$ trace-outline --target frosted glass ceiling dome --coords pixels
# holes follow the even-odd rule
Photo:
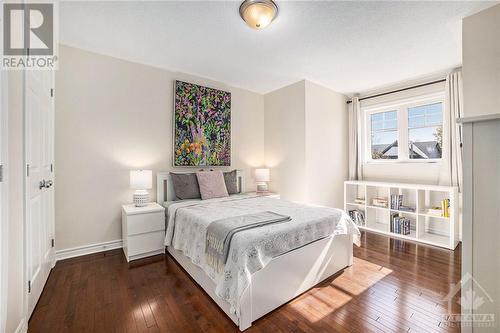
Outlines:
[[[276,17],[278,13],[278,8],[276,4],[271,0],[245,0],[240,6],[239,11],[241,18],[245,21],[247,25],[254,29],[262,29],[269,25]]]

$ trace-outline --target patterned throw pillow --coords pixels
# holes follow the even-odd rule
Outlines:
[[[224,197],[228,197],[228,192],[224,180],[224,174],[220,171],[200,171],[196,173],[202,200]]]
[[[223,173],[224,177],[224,179],[227,191],[229,195],[239,193],[238,188],[237,170],[233,170],[233,171]]]
[[[177,174],[171,172],[170,174],[172,179],[174,190],[176,196],[178,200],[191,199],[197,199],[201,198],[197,177],[195,173],[181,173]]]

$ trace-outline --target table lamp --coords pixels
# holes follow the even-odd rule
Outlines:
[[[267,184],[270,180],[270,170],[267,168],[258,168],[260,169],[255,169],[255,179],[257,186],[257,193],[264,193],[268,192],[268,184]]]
[[[147,205],[149,201],[149,194],[147,190],[152,188],[152,170],[131,170],[130,173],[130,187],[136,190],[133,195],[133,201],[136,207],[143,207]]]

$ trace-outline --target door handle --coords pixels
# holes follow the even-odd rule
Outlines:
[[[49,180],[45,182],[45,186],[46,188],[50,188],[53,184],[53,181],[51,180]]]
[[[41,190],[46,187],[46,183],[45,180],[41,180],[39,183],[39,190]]]

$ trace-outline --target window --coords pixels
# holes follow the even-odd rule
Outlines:
[[[411,162],[440,160],[442,156],[443,138],[443,118],[444,98],[443,94],[436,94],[400,101],[389,105],[379,105],[372,108],[361,109],[365,113],[364,122],[364,133],[365,161],[402,161]]]
[[[397,111],[388,111],[386,112],[375,113],[371,114],[371,159],[398,159],[398,146]]]
[[[443,104],[441,102],[437,103],[408,108],[408,132],[409,154],[409,159],[440,159],[442,155],[442,140]]]

